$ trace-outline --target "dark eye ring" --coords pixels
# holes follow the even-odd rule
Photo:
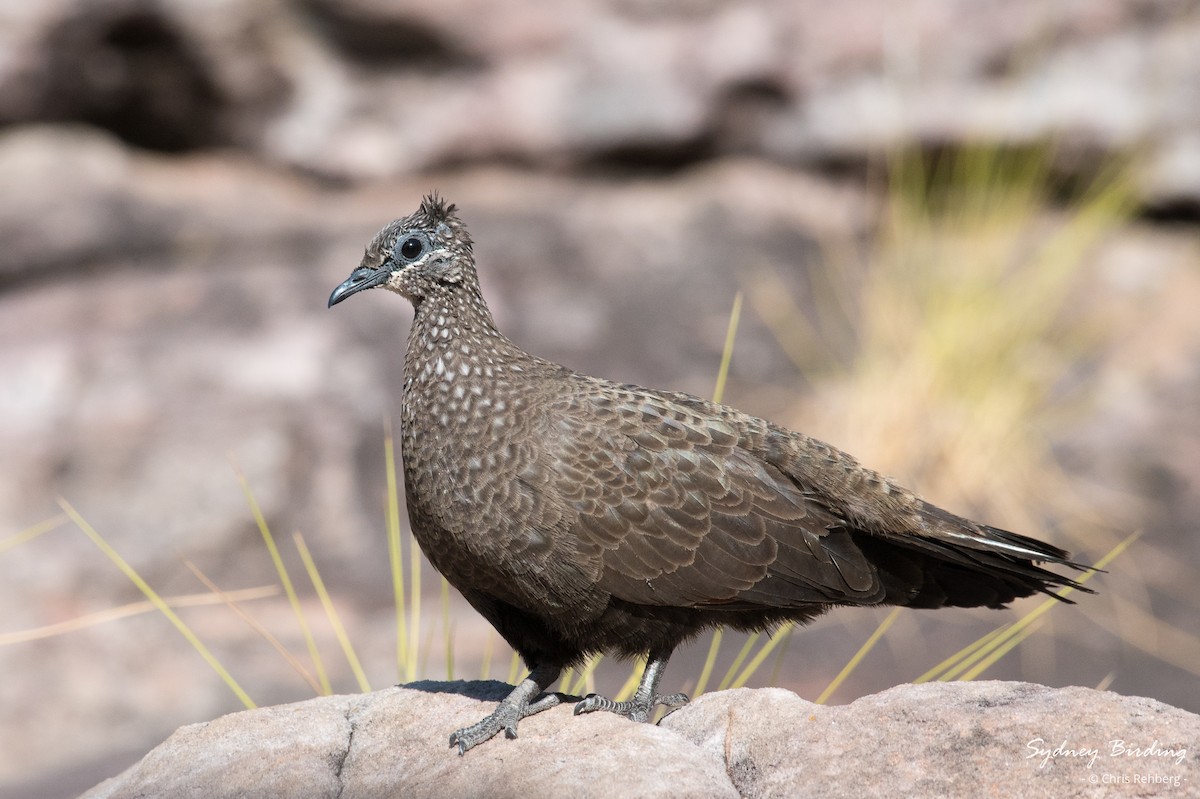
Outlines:
[[[420,255],[423,249],[423,245],[420,239],[412,237],[404,241],[400,249],[400,253],[403,258],[410,260],[414,259]]]

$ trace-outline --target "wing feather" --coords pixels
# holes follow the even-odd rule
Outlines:
[[[835,601],[873,602],[884,596],[879,576],[837,518],[754,448],[743,432],[698,402],[632,388],[614,403],[607,396],[601,416],[589,411],[587,394],[578,394],[560,408],[561,447],[547,449],[555,456],[547,471],[556,476],[560,495],[576,515],[570,530],[584,552],[595,552],[598,587],[623,601],[663,606],[748,606],[793,607]]]

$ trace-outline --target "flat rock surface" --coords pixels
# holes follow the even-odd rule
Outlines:
[[[479,720],[509,688],[499,682],[423,682],[363,695],[335,696],[232,714],[207,723],[185,726],[126,772],[91,789],[82,799],[120,799],[126,797],[437,797],[444,796],[835,797],[1054,796],[1200,796],[1200,770],[1194,749],[1200,737],[1200,717],[1149,699],[1080,688],[1053,689],[1026,683],[995,682],[907,684],[840,706],[817,706],[783,689],[741,689],[705,695],[654,726],[634,724],[604,712],[573,717],[569,703],[522,721],[518,740],[493,739],[461,757],[447,745],[448,732]]]

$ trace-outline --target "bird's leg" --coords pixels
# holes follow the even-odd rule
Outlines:
[[[509,739],[517,737],[517,725],[520,719],[558,705],[561,700],[557,694],[548,694],[533,702],[534,698],[544,691],[558,679],[561,670],[556,666],[540,664],[534,667],[528,677],[501,701],[493,713],[471,726],[457,730],[450,737],[450,747],[458,746],[460,756],[475,746],[488,740],[503,729]]]
[[[574,711],[575,715],[598,710],[606,710],[636,721],[648,721],[659,704],[675,710],[688,703],[689,699],[686,694],[680,693],[664,696],[657,693],[657,689],[671,652],[651,652],[639,686],[631,700],[618,702],[592,694],[588,696],[576,705]]]

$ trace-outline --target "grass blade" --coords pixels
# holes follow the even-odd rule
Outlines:
[[[226,684],[248,710],[257,706],[249,696],[207,647],[183,621],[166,602],[138,573],[65,499],[59,498],[58,503],[66,514],[117,567],[176,628]]]
[[[629,677],[614,698],[614,701],[626,701],[631,698],[640,683],[647,664],[646,657],[638,657]]]
[[[494,652],[495,642],[495,637],[490,631],[486,636],[483,651],[480,675],[482,680],[491,680],[491,664]]]
[[[238,602],[246,592],[228,592],[221,589],[212,581],[191,561],[184,561],[187,568],[210,590],[212,598],[223,602],[240,618],[275,649],[306,683],[311,687],[315,694],[320,694],[320,685],[313,676],[293,654],[275,636],[241,608]],[[269,590],[268,595],[273,596],[278,593],[278,586],[267,586]]]
[[[712,634],[708,651],[701,674],[697,683],[694,693],[695,698],[702,695],[705,691],[717,658],[723,637],[723,628],[718,628]]]
[[[718,691],[727,689],[735,679],[743,663],[761,636],[761,633],[752,633],[746,640],[718,686]]]
[[[291,606],[300,626],[309,654],[317,673],[322,695],[331,695],[332,689],[320,653],[316,645],[293,584],[287,571],[268,525],[243,473],[235,467],[235,472],[280,579]]]
[[[405,667],[405,682],[417,680],[419,675],[420,625],[421,601],[421,554],[415,537],[410,535],[409,560],[409,577],[408,630],[407,661]]]
[[[880,623],[851,659],[845,665],[816,700],[816,704],[824,704],[874,647],[898,617],[903,608],[895,607]]]
[[[409,639],[407,629],[405,586],[397,474],[395,459],[394,439],[392,434],[390,419],[385,419],[386,430],[385,439],[385,460],[387,491],[387,539],[390,571],[392,577],[396,619],[396,650],[397,670],[402,680],[408,681],[414,678],[407,673]]]
[[[1194,633],[1181,629],[1158,618],[1140,606],[1118,596],[1113,598],[1118,617],[1128,622],[1121,625],[1121,629],[1112,631],[1125,642],[1155,657],[1195,676],[1200,677],[1200,640]]]
[[[1031,611],[1014,623],[1000,628],[988,634],[921,676],[915,682],[923,682],[933,678],[942,681],[955,679],[957,675],[967,672],[960,679],[966,680],[975,678],[1029,634],[1026,630],[1052,608],[1061,604],[1057,599],[1047,598]],[[1110,550],[1086,573],[1077,579],[1077,583],[1084,584],[1103,569],[1130,546],[1143,533],[1139,530],[1129,535]],[[1077,589],[1070,586],[1065,586],[1054,593],[1060,597],[1065,597]],[[971,668],[975,663],[982,661],[985,665],[978,668]],[[1008,643],[1012,638],[1018,638],[1014,643]],[[999,655],[991,656],[999,650]]]
[[[15,644],[55,637],[120,619],[127,618],[158,610],[157,606],[148,599],[88,614],[61,622],[9,633],[0,634],[0,646]],[[271,597],[278,594],[278,586],[271,585],[228,592],[221,597],[209,593],[182,595],[162,598],[165,603],[173,608],[208,606],[225,601],[246,601]]]
[[[362,692],[366,693],[371,690],[364,672],[334,605],[329,595],[309,550],[301,534],[297,532],[292,534],[298,551],[339,643]]]
[[[575,680],[573,685],[569,685],[564,679],[564,691],[569,694],[576,695],[582,695],[585,691],[589,693],[592,692],[593,680],[593,676],[596,669],[605,657],[601,654],[597,654],[590,657]]]
[[[0,540],[0,553],[16,547],[58,527],[67,521],[67,517],[61,514],[38,523],[16,534]]]
[[[978,658],[972,656],[983,648],[986,652],[986,645],[1000,635],[1012,625],[1004,624],[951,655],[912,681],[913,683],[918,684],[934,680],[941,680],[941,675],[949,673],[959,664],[964,662],[971,663],[975,662]]]
[[[1017,635],[1004,636],[1000,643],[990,650],[989,654],[976,665],[962,674],[959,681],[971,681],[980,675],[988,668],[1023,641],[1042,626],[1042,621],[1024,627]]]
[[[730,314],[718,373],[713,392],[713,401],[719,404],[722,400],[725,389],[735,341],[739,324],[743,299],[743,291],[738,291],[735,295]]]
[[[791,635],[794,625],[790,622],[786,622],[770,636],[768,640],[760,649],[730,686],[732,688],[739,688],[744,686],[774,649]]]
[[[450,611],[450,585],[443,575],[441,582],[440,601],[445,648],[446,666],[446,679],[450,681],[454,680],[454,634]]]
[[[730,313],[718,372],[713,391],[713,401],[718,403],[722,401],[726,386],[743,304],[743,291],[738,291],[734,297]],[[723,638],[723,630],[719,628],[712,633],[703,669],[694,692],[694,697],[703,694],[707,687]]]

